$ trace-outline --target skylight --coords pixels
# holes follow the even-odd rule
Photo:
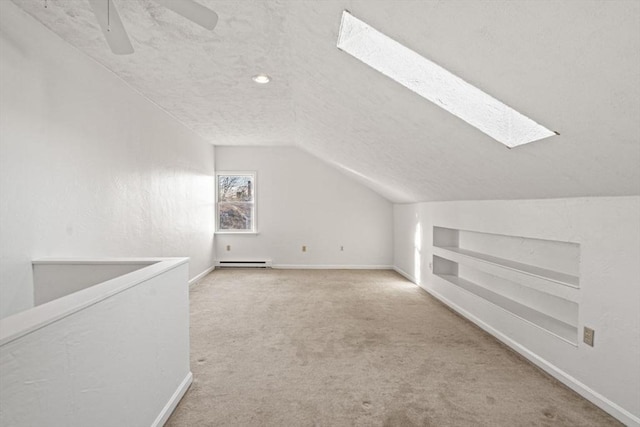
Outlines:
[[[337,47],[440,107],[453,114],[510,148],[536,141],[556,134],[441,67],[378,31],[355,17],[345,10],[342,18]]]

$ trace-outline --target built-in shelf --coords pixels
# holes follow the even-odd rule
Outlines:
[[[543,329],[572,344],[577,345],[578,330],[577,327],[564,322],[512,300],[474,283],[454,275],[437,274],[435,275],[467,291],[492,303],[502,309],[534,325]]]
[[[453,285],[483,299],[525,321],[536,326],[573,345],[578,345],[578,319],[580,296],[579,264],[580,246],[575,243],[440,227],[433,227],[433,274]]]
[[[434,246],[434,254],[458,263],[465,264],[523,284],[571,300],[578,298],[576,290],[579,286],[579,278],[575,276],[518,262],[456,247],[444,247]],[[559,288],[554,284],[558,284],[574,289],[565,289]]]

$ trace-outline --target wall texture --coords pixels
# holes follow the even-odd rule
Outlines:
[[[187,281],[188,267],[184,258],[161,261],[132,273],[114,278],[105,282],[4,320],[0,345],[0,426],[82,426],[102,427],[125,426],[162,426],[192,381],[189,362],[189,291]],[[58,278],[74,274],[74,269],[83,265],[51,264],[51,269]]]
[[[256,171],[258,235],[216,234],[216,253],[221,260],[271,259],[274,266],[307,267],[339,266],[348,267],[373,267],[390,266],[392,262],[392,204],[385,199],[312,156],[294,147],[216,147],[216,171]],[[301,250],[303,245],[307,245],[307,253]],[[227,245],[231,245],[231,251],[226,250]]]
[[[61,40],[10,2],[2,1],[0,17],[0,205],[0,318],[30,307],[34,301],[30,260],[48,256],[69,257],[189,256],[191,278],[209,268],[213,260],[214,157],[213,147],[127,86],[123,81]]]
[[[439,202],[404,205],[396,205],[394,209],[395,267],[428,291],[505,342],[556,377],[629,425],[638,425],[640,418],[640,265],[640,197],[592,198],[504,201],[462,202]],[[432,235],[433,226],[438,226],[483,232],[578,243],[580,247],[580,290],[578,322],[579,334],[585,325],[595,329],[595,347],[589,347],[580,341],[576,347],[516,317],[481,298],[433,275],[429,267],[433,256]]]

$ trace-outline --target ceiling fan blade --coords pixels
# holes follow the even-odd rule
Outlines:
[[[134,50],[126,31],[115,6],[113,0],[88,0],[92,9],[101,28],[107,42],[112,52],[119,55],[132,54]]]
[[[214,11],[192,0],[154,0],[159,4],[186,18],[203,27],[209,30],[213,30],[217,24],[218,16]]]

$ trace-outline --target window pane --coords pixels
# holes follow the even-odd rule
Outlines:
[[[241,201],[253,201],[254,193],[253,189],[254,185],[252,176],[232,175],[222,175],[218,177],[218,199],[220,202]]]
[[[252,215],[253,207],[252,203],[219,203],[219,230],[253,230],[253,219]]]

